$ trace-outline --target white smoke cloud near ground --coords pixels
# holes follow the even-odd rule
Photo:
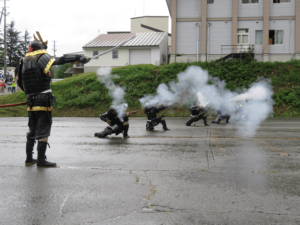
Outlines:
[[[177,75],[178,81],[165,84],[160,84],[155,95],[147,95],[140,99],[140,101],[143,107],[154,105],[160,105],[175,104],[181,106],[196,103],[201,106],[211,105],[216,111],[223,103],[229,112],[231,112],[232,118],[233,120],[236,116],[237,112],[237,105],[246,101],[243,105],[243,113],[247,119],[239,123],[235,123],[245,136],[253,136],[260,125],[273,111],[272,88],[268,81],[264,80],[259,81],[251,85],[250,89],[245,89],[242,94],[225,89],[226,83],[218,78],[209,76],[208,72],[197,66],[190,66],[185,71],[180,73]],[[209,81],[212,84],[208,84]]]
[[[97,70],[97,77],[98,81],[105,85],[105,87],[109,90],[109,94],[113,99],[112,105],[114,106],[118,114],[119,119],[123,120],[124,112],[127,110],[128,106],[124,98],[125,94],[125,89],[119,86],[115,85],[115,84],[112,79],[113,78],[111,74],[111,67],[102,67]]]

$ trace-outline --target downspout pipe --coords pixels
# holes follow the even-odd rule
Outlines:
[[[210,29],[211,23],[207,23],[207,59],[205,60],[210,61],[209,59],[210,53]]]
[[[197,28],[197,51],[196,49],[197,55],[197,62],[199,62],[199,35],[200,25],[201,24],[197,23],[195,25]]]

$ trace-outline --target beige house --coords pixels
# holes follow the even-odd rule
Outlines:
[[[168,33],[168,39],[168,45],[171,46],[171,34],[169,34],[168,32],[169,28],[169,16],[143,16],[141,17],[137,17],[131,18],[131,33],[151,32],[164,32]]]
[[[232,53],[246,52],[249,48],[253,50],[255,57],[258,61],[287,61],[293,59],[300,59],[300,0],[166,0],[172,20],[172,26],[171,62],[191,62],[199,60],[204,61],[218,59]]]
[[[164,65],[168,64],[168,34],[164,32],[145,32],[141,33],[119,33],[101,34],[83,46],[84,55],[91,58],[125,42],[125,41],[130,40],[129,42],[118,48],[104,55],[97,58],[93,59],[88,63],[84,65],[84,72],[95,72],[100,67],[117,67],[129,65],[143,64]],[[135,36],[131,41],[130,39]]]

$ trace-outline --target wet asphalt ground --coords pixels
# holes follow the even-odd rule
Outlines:
[[[160,124],[154,132],[146,132],[145,127],[145,118],[132,118],[130,122],[129,139],[123,140],[121,136],[111,136],[105,139],[94,138],[94,133],[102,130],[106,125],[97,118],[53,118],[52,134],[49,140],[51,147],[47,152],[48,160],[58,164],[58,168],[49,168],[25,167],[25,135],[28,130],[26,118],[0,118],[0,152],[1,156],[0,169],[0,224],[45,225],[76,224],[80,225],[91,224],[152,225],[229,224],[300,224],[300,119],[270,119],[264,122],[254,138],[242,138],[241,133],[236,130],[232,124],[223,124],[204,127],[202,121],[191,127],[185,127],[186,118],[167,118],[167,123],[171,131],[163,132]]]

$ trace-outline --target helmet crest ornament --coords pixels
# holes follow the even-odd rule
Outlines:
[[[34,34],[33,33],[34,40],[37,41],[41,41],[44,46],[47,46],[48,41],[46,41],[44,42],[39,32],[37,30],[36,33],[37,34],[39,38],[38,40]]]

